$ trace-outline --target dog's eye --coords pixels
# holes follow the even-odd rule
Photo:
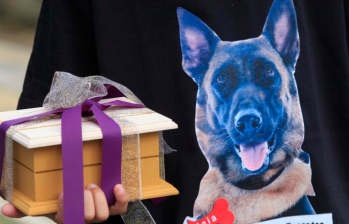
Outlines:
[[[267,69],[265,73],[266,77],[273,77],[275,73],[276,72],[272,69],[268,69],[268,71]]]
[[[221,84],[225,83],[227,79],[226,76],[219,75],[217,78],[217,82]]]

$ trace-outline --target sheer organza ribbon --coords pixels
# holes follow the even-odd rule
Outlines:
[[[101,99],[120,97],[127,97],[113,85],[105,85],[101,86],[99,82],[98,88],[102,89],[104,93],[90,98],[88,94],[85,99],[77,105],[69,105],[72,107],[55,109],[31,116],[5,121],[0,126],[0,174],[2,173],[4,160],[6,131],[12,126],[18,124],[43,116],[54,114],[62,114],[62,127],[61,131],[62,137],[62,152],[63,174],[64,207],[65,221],[66,224],[76,224],[85,223],[84,218],[84,201],[83,160],[83,148],[81,119],[82,115],[92,113],[101,129],[103,136],[102,144],[103,144],[101,183],[101,187],[105,194],[109,205],[114,204],[115,200],[113,189],[115,185],[121,183],[122,136],[120,127],[113,119],[106,115],[103,111],[112,106],[116,106],[136,108],[144,108],[144,105],[117,100],[105,103],[99,103]],[[64,95],[64,89],[60,88],[60,96]],[[82,78],[74,76],[75,82]],[[87,81],[89,90],[91,89],[91,84]],[[57,86],[61,83],[56,82]]]

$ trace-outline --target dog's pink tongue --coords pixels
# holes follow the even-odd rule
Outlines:
[[[244,165],[247,170],[251,171],[255,171],[260,169],[263,165],[268,148],[268,143],[266,142],[262,142],[264,143],[256,144],[244,144],[240,145],[241,153],[241,158]]]

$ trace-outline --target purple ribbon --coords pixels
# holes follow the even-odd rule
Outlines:
[[[115,198],[113,189],[116,184],[121,184],[121,170],[122,148],[122,135],[120,127],[113,119],[106,115],[103,111],[111,106],[119,106],[137,108],[144,108],[142,104],[137,104],[116,100],[102,104],[97,102],[103,97],[97,97],[92,99],[87,99],[80,105],[71,108],[59,109],[27,117],[5,121],[0,126],[0,173],[2,175],[5,150],[5,143],[6,131],[12,126],[18,124],[43,116],[51,114],[58,114],[62,113],[62,152],[63,174],[64,206],[65,224],[74,224],[85,223],[84,214],[84,200],[83,161],[83,150],[81,122],[81,117],[84,112],[93,112],[97,122],[101,129],[103,137],[102,144],[103,144],[102,161],[101,188],[105,194],[109,205],[115,204]],[[103,99],[124,96],[115,86],[107,85],[108,95]]]

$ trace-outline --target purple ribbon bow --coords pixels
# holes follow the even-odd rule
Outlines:
[[[103,143],[101,182],[101,188],[105,194],[109,205],[115,204],[115,197],[113,191],[114,186],[121,183],[122,136],[120,126],[111,118],[102,112],[111,106],[117,106],[137,108],[144,108],[142,104],[137,104],[116,100],[106,103],[98,103],[102,99],[118,97],[126,97],[123,93],[114,86],[110,85],[105,85],[108,93],[106,96],[87,99],[81,104],[73,107],[53,110],[32,116],[6,121],[0,124],[0,182],[3,169],[5,150],[5,143],[6,131],[12,126],[21,123],[43,116],[53,114],[62,114],[62,127],[61,131],[62,137],[62,152],[63,174],[64,206],[65,224],[74,224],[85,223],[84,214],[84,200],[83,161],[83,147],[81,121],[81,117],[83,113],[93,113],[99,126],[100,126],[103,136],[102,145]]]

